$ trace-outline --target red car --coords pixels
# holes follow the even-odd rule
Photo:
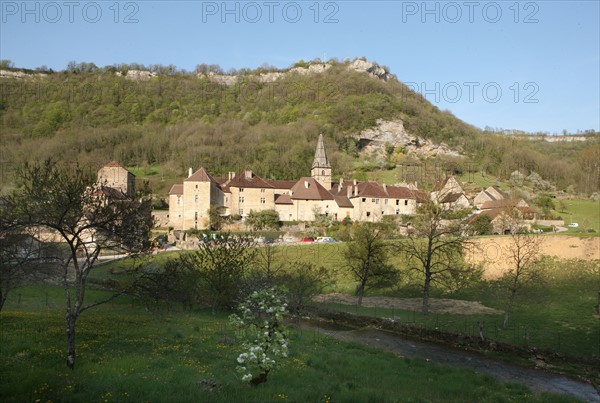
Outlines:
[[[310,237],[304,237],[306,238],[302,238],[301,241],[302,242],[314,242],[314,238]]]

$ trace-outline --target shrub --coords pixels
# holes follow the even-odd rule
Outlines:
[[[273,288],[254,292],[239,306],[240,316],[234,314],[230,316],[230,321],[246,339],[242,344],[244,352],[238,356],[236,369],[241,375],[242,381],[247,382],[254,386],[267,381],[268,373],[281,364],[282,360],[287,357],[288,349],[286,328],[283,322],[283,316],[286,312],[287,305],[283,294],[279,289]]]

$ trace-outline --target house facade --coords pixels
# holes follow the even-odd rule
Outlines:
[[[394,186],[370,182],[346,181],[332,182],[332,166],[328,160],[322,134],[318,140],[310,176],[294,180],[268,180],[256,175],[249,167],[237,173],[230,172],[226,178],[214,178],[202,167],[193,173],[191,169],[183,183],[173,185],[169,193],[169,226],[179,230],[207,228],[209,224],[208,211],[214,205],[222,216],[233,216],[238,215],[244,218],[252,211],[276,210],[281,221],[313,221],[316,215],[327,215],[338,221],[348,218],[354,221],[378,221],[385,215],[415,214],[419,203],[423,202],[428,197],[413,186]]]

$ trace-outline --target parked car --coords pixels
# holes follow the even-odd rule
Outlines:
[[[337,242],[334,238],[330,237],[322,237],[317,240],[317,242],[326,243],[333,243]]]
[[[305,237],[301,239],[301,242],[314,242],[314,239],[311,237]]]
[[[567,225],[569,226],[567,227],[576,228],[578,227],[578,223],[571,223]]]

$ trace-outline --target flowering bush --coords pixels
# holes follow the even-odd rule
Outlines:
[[[287,306],[283,293],[274,288],[254,292],[239,306],[240,316],[234,314],[230,316],[231,323],[238,329],[245,340],[242,345],[244,350],[237,358],[237,370],[241,375],[242,381],[247,382],[254,386],[266,381],[269,372],[281,363],[287,355],[288,350],[286,329],[283,323],[283,314],[287,312]]]

